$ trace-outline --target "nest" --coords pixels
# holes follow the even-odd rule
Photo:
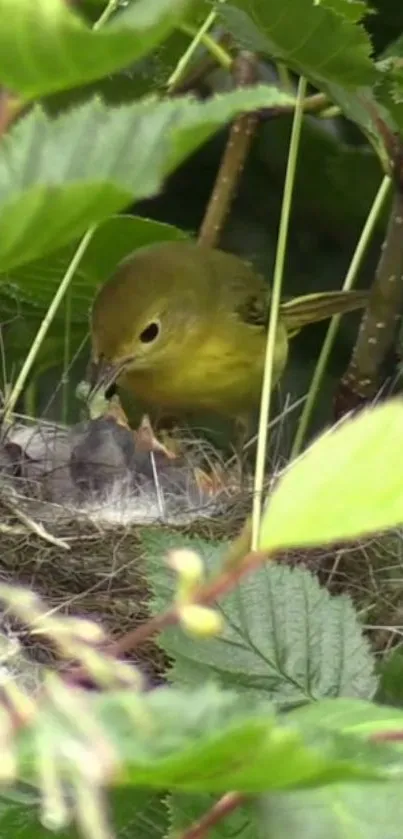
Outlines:
[[[155,439],[149,426],[145,425],[135,434],[110,416],[80,423],[69,429],[43,424],[10,426],[0,446],[0,581],[27,586],[40,596],[51,611],[89,618],[100,624],[112,640],[147,620],[149,595],[146,580],[141,534],[144,527],[195,534],[209,538],[229,538],[229,521],[234,534],[245,516],[245,498],[231,472],[225,484],[211,462],[209,473],[201,468],[201,460],[209,460],[209,453],[193,440],[182,456],[175,456]],[[17,635],[31,662],[58,665],[54,650],[3,614],[2,627],[8,636]],[[153,684],[159,680],[166,664],[161,651],[152,644],[143,646],[133,659]],[[217,470],[222,468],[217,457]]]
[[[218,457],[200,460],[201,445],[190,447],[186,457],[173,458],[161,445],[144,445],[144,436],[136,439],[111,418],[80,423],[72,429],[39,426],[13,426],[0,444],[0,581],[26,586],[41,596],[51,611],[89,618],[99,623],[113,640],[147,619],[149,595],[144,570],[145,559],[141,536],[143,528],[162,528],[225,541],[234,537],[250,508],[250,491],[246,483],[241,487],[234,472],[224,473]],[[381,653],[400,643],[403,636],[403,539],[400,530],[353,544],[336,545],[325,549],[286,552],[279,560],[308,567],[332,593],[348,593],[353,598],[375,651]],[[1,629],[11,640],[16,634],[32,667],[59,663],[52,646],[41,642],[3,612]],[[167,665],[160,650],[151,643],[140,648],[132,660],[139,665],[151,684],[159,682]],[[202,469],[208,459],[211,467],[208,474]],[[27,658],[22,669],[27,676]]]
[[[336,544],[314,549],[289,551],[280,558],[292,565],[302,565],[317,575],[319,580],[333,595],[348,594],[354,602],[364,630],[370,641],[373,651],[379,655],[386,654],[390,649],[403,643],[403,530],[396,529],[352,542]]]

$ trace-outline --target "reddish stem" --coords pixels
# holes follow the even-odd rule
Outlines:
[[[235,792],[231,792],[226,794],[208,811],[199,820],[195,822],[180,835],[179,839],[202,839],[208,832],[212,828],[220,822],[227,816],[245,802],[245,797],[239,793]]]

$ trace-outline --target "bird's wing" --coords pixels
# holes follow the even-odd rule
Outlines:
[[[266,295],[254,292],[244,295],[242,299],[238,301],[235,311],[237,316],[246,324],[260,328],[267,326],[269,306],[269,289]]]
[[[337,314],[347,313],[365,307],[368,301],[368,292],[362,291],[335,291],[333,292],[321,292],[296,298],[281,304],[280,311],[288,332],[293,334],[306,325],[327,319]]]
[[[307,295],[282,302],[280,308],[280,316],[285,324],[290,338],[306,325],[329,318],[336,314],[340,314],[350,312],[360,308],[364,308],[368,300],[368,293],[363,291],[335,292],[323,292]],[[253,327],[267,328],[270,306],[270,292],[268,288],[266,293],[252,292],[244,296],[237,304],[236,313],[244,322]]]

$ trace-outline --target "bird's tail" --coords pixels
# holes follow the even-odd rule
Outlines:
[[[365,307],[368,301],[368,291],[336,291],[332,292],[321,292],[294,298],[281,304],[281,315],[290,337],[295,334],[306,325],[330,318],[335,315],[347,313]]]

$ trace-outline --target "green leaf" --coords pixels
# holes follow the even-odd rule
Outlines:
[[[91,30],[64,0],[4,0],[0,0],[0,82],[15,92],[22,94],[26,99],[38,97],[55,91],[76,86],[101,78],[141,58],[166,37],[183,16],[189,3],[185,0],[139,0],[114,17],[112,21],[97,31]]]
[[[260,548],[272,551],[288,547],[330,543],[342,540],[352,540],[362,535],[395,527],[403,522],[403,494],[401,476],[403,465],[403,451],[401,445],[401,431],[403,423],[403,404],[399,401],[390,402],[370,408],[321,436],[305,453],[285,470],[268,502],[260,533]]]
[[[186,238],[186,234],[173,226],[138,217],[126,216],[115,216],[100,224],[93,236],[71,284],[71,322],[88,325],[88,312],[97,286],[108,278],[122,259],[138,248],[161,240],[177,240]],[[10,297],[18,302],[25,309],[26,305],[37,310],[41,316],[48,307],[73,256],[78,245],[77,241],[57,252],[8,272],[0,277],[0,295]],[[65,315],[63,305],[56,315],[55,320],[65,320]],[[60,336],[60,348],[63,358],[63,336]]]
[[[356,23],[362,20],[362,18],[373,11],[368,7],[367,3],[362,0],[319,0],[319,4],[331,10],[345,18],[352,23]]]
[[[329,84],[324,86],[326,92],[335,104],[339,106],[345,117],[353,122],[360,128],[371,143],[382,161],[386,161],[387,156],[385,152],[384,139],[374,118],[374,114],[378,113],[379,107],[374,94],[374,89],[369,88],[365,88],[354,91],[347,89],[340,85],[334,84]],[[363,152],[368,154],[368,149],[364,146]],[[382,80],[379,74],[377,85]]]
[[[350,699],[340,698],[338,700],[326,699],[295,709],[289,713],[288,719],[299,724],[304,730],[309,726],[319,726],[324,730],[349,734],[366,739],[374,735],[378,735],[382,732],[403,732],[403,712],[399,709],[378,705],[370,702],[354,698]],[[398,747],[402,750],[402,744]]]
[[[365,30],[326,6],[314,3],[310,0],[262,0],[257,0],[252,4],[247,0],[234,0],[234,2],[219,7],[219,13],[229,30],[245,48],[282,60],[315,82],[332,82],[349,87],[369,86],[376,77],[375,68],[370,58],[371,45]]]
[[[395,65],[393,59],[388,60],[380,63],[383,72],[377,85],[374,94],[376,98],[376,109],[379,115],[392,131],[401,134],[403,131],[403,73],[400,62],[402,58],[398,58],[399,64]]]
[[[18,123],[0,145],[0,266],[3,271],[33,260],[81,236],[88,227],[102,221],[134,201],[155,195],[168,175],[218,129],[241,112],[255,109],[276,102],[290,101],[290,97],[269,86],[259,86],[214,97],[202,104],[189,96],[163,101],[152,98],[136,103],[115,108],[108,108],[98,101],[93,101],[51,120],[38,107]]]
[[[372,86],[353,91],[336,84],[330,84],[323,86],[330,97],[342,110],[346,117],[355,122],[362,130],[374,147],[381,160],[384,170],[389,172],[389,150],[385,145],[385,137],[382,131],[382,124],[386,124],[389,131],[401,133],[403,129],[403,74],[401,68],[401,60],[403,52],[403,36],[392,42],[380,57],[376,64],[376,77]]]
[[[316,791],[295,792],[263,796],[260,802],[259,830],[254,834],[263,839],[324,839],[400,839],[403,816],[403,801],[400,782],[362,784],[354,783],[335,785]]]
[[[224,618],[225,627],[220,637],[209,640],[197,640],[188,636],[177,626],[165,631],[158,641],[174,661],[171,677],[177,684],[201,685],[209,678],[219,679],[221,684],[252,696],[269,698],[281,706],[287,707],[327,696],[371,697],[376,687],[373,659],[360,629],[354,609],[349,598],[345,596],[331,597],[309,571],[266,562],[262,567],[245,577],[232,592],[220,599],[219,608]],[[158,613],[172,604],[175,591],[175,579],[162,558],[170,548],[189,547],[200,553],[210,574],[219,572],[224,547],[200,540],[174,536],[148,531],[141,531],[150,586],[153,593],[153,612]]]

